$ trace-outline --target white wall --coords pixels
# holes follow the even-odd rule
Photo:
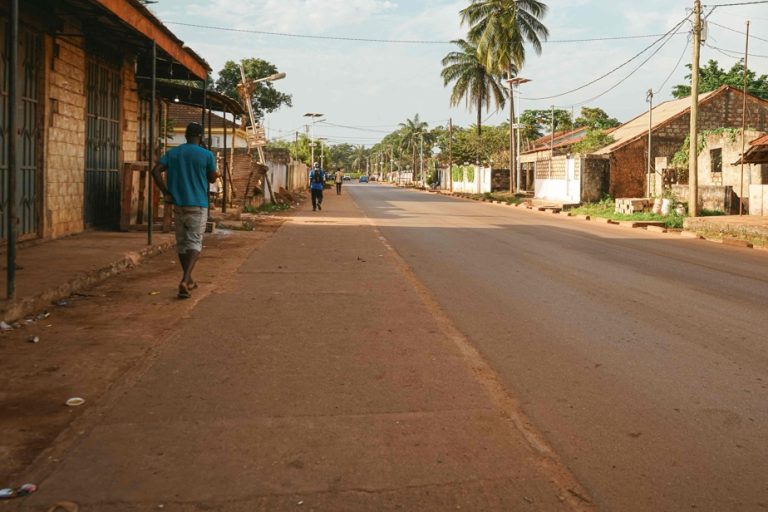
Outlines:
[[[753,184],[749,186],[749,214],[759,216],[768,216],[768,185]]]
[[[576,204],[581,202],[581,184],[576,172],[576,160],[569,157],[566,161],[566,170],[564,178],[545,178],[537,177],[534,182],[535,198],[539,199]]]
[[[458,166],[454,165],[454,169],[459,169],[462,176],[462,180],[453,182],[453,191],[457,192],[477,194],[491,192],[491,169],[474,165]],[[469,179],[471,174],[472,180]]]

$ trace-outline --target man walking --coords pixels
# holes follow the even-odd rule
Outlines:
[[[309,176],[313,211],[322,210],[323,194],[324,185],[326,180],[325,172],[321,169],[319,163],[315,162],[314,167]]]
[[[337,167],[337,171],[335,173],[335,179],[336,191],[337,195],[340,195],[343,181],[343,174],[342,169],[341,167]]]
[[[183,299],[190,298],[190,291],[198,287],[193,279],[192,272],[202,250],[203,234],[207,223],[209,183],[215,183],[219,175],[216,169],[216,162],[213,153],[201,147],[204,130],[199,123],[190,123],[185,130],[186,143],[170,150],[162,157],[152,171],[153,178],[164,196],[165,203],[173,205],[174,210],[176,239],[178,256],[183,270],[183,275],[178,288],[178,297]],[[162,176],[164,170],[167,174],[167,185]]]

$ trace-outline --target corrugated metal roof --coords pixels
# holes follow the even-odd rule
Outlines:
[[[649,124],[649,112],[645,113],[616,128],[610,135],[616,140],[611,144],[593,153],[597,155],[604,155],[610,153],[643,135],[647,135]],[[680,99],[672,100],[660,104],[653,108],[653,125],[654,129],[674,118],[686,112],[690,109],[691,101],[690,97]],[[718,93],[722,92],[726,88],[719,88],[719,89],[705,93],[699,95],[699,103]]]

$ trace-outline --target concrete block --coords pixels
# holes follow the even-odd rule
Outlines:
[[[666,233],[668,231],[666,227],[659,226],[653,225],[648,225],[647,227],[646,225],[646,230],[651,232]]]

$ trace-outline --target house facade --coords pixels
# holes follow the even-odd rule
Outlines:
[[[204,78],[209,70],[207,63],[179,40],[137,0],[26,0],[20,3],[18,53],[18,69],[11,70],[7,61],[9,2],[0,2],[0,26],[2,106],[0,131],[3,135],[0,163],[1,183],[6,184],[9,170],[8,151],[10,143],[17,147],[19,170],[15,194],[19,221],[19,239],[55,238],[81,232],[87,228],[118,228],[120,218],[122,169],[126,162],[148,160],[149,107],[151,92],[136,77],[151,75],[152,46],[156,47],[158,76],[192,80]],[[8,82],[15,78],[21,104],[18,112],[19,132],[15,139],[7,135]],[[4,240],[9,192],[3,185],[0,196],[0,234]]]
[[[690,129],[690,97],[663,103],[655,107],[651,113],[647,112],[617,128],[612,134],[615,142],[595,152],[594,156],[604,158],[609,162],[610,172],[609,193],[615,197],[644,197],[661,194],[665,181],[664,170],[655,166],[656,162],[670,164],[676,152],[681,150]],[[728,86],[723,86],[716,90],[699,95],[699,132],[705,137],[741,127],[743,107],[743,92]],[[758,132],[768,132],[768,101],[747,94],[746,120],[749,131]],[[711,182],[723,188],[723,173],[710,173],[710,153],[700,154],[699,183]],[[655,170],[648,175],[648,134],[650,129],[651,135],[652,152],[650,156]],[[765,179],[759,170],[750,174],[750,184]],[[738,195],[737,200],[741,200],[740,191],[733,190]]]

